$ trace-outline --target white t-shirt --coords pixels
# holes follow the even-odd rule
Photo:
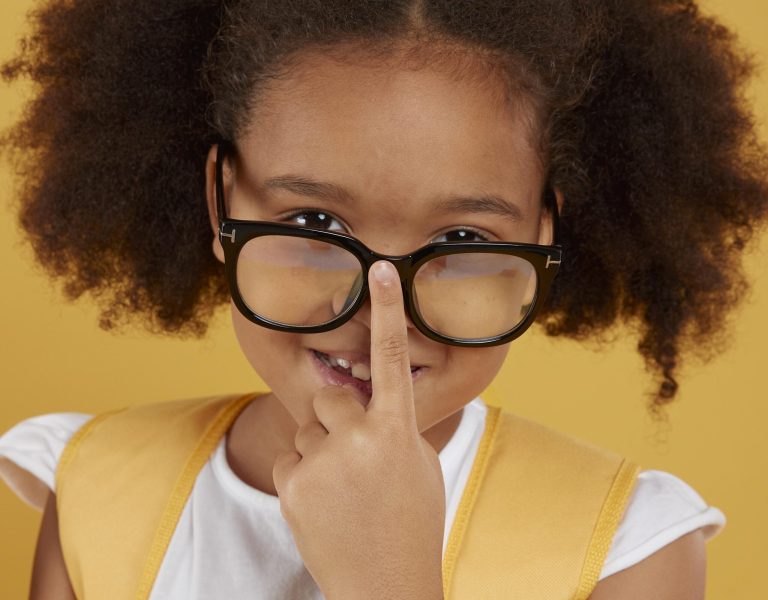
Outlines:
[[[251,487],[237,477],[227,463],[224,436],[200,472],[182,513],[157,577],[149,600],[274,599],[316,600],[323,597],[300,557],[288,525],[281,513],[278,498]],[[719,533],[726,523],[722,511],[707,505],[694,489],[674,475],[659,470],[647,470],[640,473],[626,511],[613,539],[600,579],[632,566],[687,533],[702,527],[706,540]],[[48,490],[54,491],[56,466],[67,440],[92,416],[80,413],[51,413],[23,420],[0,437],[0,476],[24,500],[39,510],[43,509]],[[446,489],[446,517],[443,550],[484,429],[487,407],[479,397],[465,406],[458,429],[439,454]]]

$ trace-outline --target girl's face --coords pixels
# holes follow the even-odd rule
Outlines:
[[[359,66],[314,55],[307,58],[259,97],[250,127],[238,141],[233,173],[224,168],[228,216],[241,219],[287,222],[348,232],[376,252],[391,255],[406,254],[430,242],[458,239],[456,231],[470,232],[468,239],[551,244],[551,224],[540,204],[543,184],[542,166],[533,145],[532,119],[525,108],[512,109],[503,99],[502,83],[491,77],[460,79],[447,69],[431,68],[411,70],[390,66]],[[246,357],[298,425],[314,420],[313,393],[329,383],[318,365],[314,351],[341,358],[365,359],[370,353],[370,303],[366,303],[352,319],[335,330],[317,334],[297,334],[273,331],[251,323],[232,305],[233,326]],[[411,365],[420,367],[414,375],[415,414],[422,434],[455,413],[487,387],[503,363],[509,345],[486,348],[464,348],[445,345],[426,338],[407,321]],[[212,225],[216,232],[214,177],[215,150],[210,150],[208,165],[208,196]],[[222,247],[214,234],[214,254],[223,262]],[[447,202],[462,197],[465,202]]]

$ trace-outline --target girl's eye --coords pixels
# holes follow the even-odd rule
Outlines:
[[[288,216],[286,220],[301,226],[326,231],[345,231],[345,227],[341,224],[339,220],[328,214],[320,211],[303,210],[303,211]]]
[[[488,241],[488,238],[473,230],[467,229],[456,229],[445,233],[438,236],[431,241],[436,242],[459,242],[482,241]]]

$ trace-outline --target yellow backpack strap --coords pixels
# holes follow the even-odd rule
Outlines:
[[[78,598],[121,600],[148,597],[169,542],[198,473],[229,426],[256,394],[247,394],[150,404],[104,413],[88,421],[69,441],[62,454],[56,473],[57,508],[62,551],[72,585]]]
[[[639,467],[608,451],[595,447],[489,405],[485,430],[448,539],[443,564],[443,579],[446,600],[518,599],[533,600],[586,600],[593,591],[639,472]]]

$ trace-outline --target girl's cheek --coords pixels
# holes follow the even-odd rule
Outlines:
[[[312,374],[307,356],[308,352],[302,343],[302,335],[276,331],[254,324],[241,314],[235,305],[231,303],[232,322],[241,350],[254,370],[267,386],[279,396],[282,391],[293,397],[302,398],[311,394],[313,387]]]
[[[458,369],[466,373],[473,373],[477,375],[473,378],[480,383],[485,382],[486,386],[496,375],[502,367],[509,350],[509,344],[499,346],[495,346],[486,348],[460,348],[458,347],[454,349],[453,368]]]
[[[273,372],[277,366],[286,362],[280,359],[282,347],[291,336],[267,329],[253,323],[243,316],[235,305],[231,303],[231,310],[233,327],[240,346],[243,353],[258,375],[269,385],[270,381],[281,374]],[[271,351],[265,352],[266,347]]]

